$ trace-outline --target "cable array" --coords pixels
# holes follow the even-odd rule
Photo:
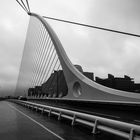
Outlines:
[[[37,88],[35,89],[42,87],[43,84],[47,85],[48,89],[46,90],[52,89],[52,87],[55,83],[55,86],[57,86],[57,81],[56,77],[57,77],[57,79],[59,74],[55,73],[63,70],[62,69],[56,50],[55,50],[53,42],[49,34],[43,24],[35,17],[31,16],[30,19],[27,35],[22,58],[21,63],[19,75],[17,83],[16,93],[19,94],[23,95],[25,91],[27,95],[27,93],[30,88]],[[40,91],[44,94],[47,92],[45,91]],[[52,79],[49,82],[48,84],[48,79]],[[56,93],[56,91],[58,89],[54,88]]]
[[[25,1],[27,2],[23,2],[23,0],[16,0],[17,2],[26,13],[30,13],[30,8],[28,0]]]

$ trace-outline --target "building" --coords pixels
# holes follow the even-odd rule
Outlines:
[[[93,81],[94,81],[94,73],[88,72],[83,72],[83,73],[85,76]]]
[[[34,96],[34,88],[29,88],[28,91],[28,96]]]
[[[36,86],[33,88],[29,88],[28,92],[28,96],[33,96],[38,97],[45,96],[49,97],[53,97],[57,98],[58,96],[60,98],[67,95],[68,91],[68,89],[66,81],[64,75],[63,70],[58,70],[60,71],[54,71],[50,76],[46,82],[45,82],[40,86]],[[84,72],[81,66],[79,65],[75,65],[76,68],[84,75],[88,78],[98,83],[107,87],[119,90],[121,90],[129,92],[135,92],[140,93],[140,83],[134,83],[134,79],[126,75],[123,76],[125,77],[114,77],[114,75],[110,74],[108,74],[108,78],[105,78],[103,79],[99,77],[95,77],[95,81],[94,78],[94,73],[90,72]]]
[[[83,73],[83,70],[81,66],[79,65],[74,65],[76,69],[82,73]]]
[[[134,92],[140,93],[140,83],[135,83],[134,86]]]
[[[123,78],[119,77],[114,77],[113,75],[109,74],[108,73],[108,78],[103,79],[98,77],[96,77],[95,81],[100,84],[108,87],[116,89],[125,91],[132,92],[134,91],[135,84],[134,83],[133,78],[128,77],[130,76],[124,75],[124,76]]]
[[[34,96],[39,97],[41,96],[42,91],[42,87],[40,86],[35,86],[34,91]]]
[[[68,92],[68,89],[67,84],[65,79],[64,74],[62,70],[58,70],[60,71],[54,71],[46,82],[42,84],[42,93],[43,93],[49,97],[61,97],[65,96]]]

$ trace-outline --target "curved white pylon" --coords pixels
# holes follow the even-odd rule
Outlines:
[[[55,33],[48,23],[42,17],[38,15],[33,13],[29,13],[29,15],[36,17],[39,21],[40,20],[48,32],[51,38],[57,53],[63,69],[65,77],[68,87],[68,92],[67,96],[64,97],[66,98],[73,99],[92,100],[98,100],[117,101],[126,101],[139,102],[140,100],[140,94],[136,93],[122,91],[109,88],[96,83],[92,81],[86,77],[76,69],[67,56],[64,50],[60,41]]]

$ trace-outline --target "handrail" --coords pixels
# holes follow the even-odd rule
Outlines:
[[[49,117],[50,115],[51,114],[58,115],[58,119],[62,118],[66,118],[72,120],[72,125],[74,125],[76,123],[81,123],[84,125],[91,127],[93,127],[93,131],[91,132],[96,133],[97,131],[98,130],[103,131],[117,135],[130,140],[139,140],[140,138],[140,126],[135,124],[131,124],[129,123],[123,122],[116,120],[105,118],[89,114],[79,112],[66,109],[63,109],[58,107],[54,107],[46,105],[39,104],[27,101],[15,100],[10,100],[13,102],[30,107],[35,108],[38,110],[43,110],[41,111],[49,112]]]

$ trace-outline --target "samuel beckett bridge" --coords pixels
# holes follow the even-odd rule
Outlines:
[[[9,132],[13,139],[64,139],[93,139],[97,140],[106,139],[123,139],[136,140],[140,139],[140,118],[138,114],[140,110],[140,94],[135,92],[129,92],[115,89],[104,86],[92,80],[92,73],[84,73],[81,66],[72,64],[65,51],[58,37],[52,27],[47,22],[46,18],[63,22],[67,22],[71,24],[76,24],[82,26],[86,26],[89,28],[95,28],[99,30],[104,30],[108,32],[114,32],[118,34],[123,34],[131,36],[140,37],[139,35],[97,27],[53,18],[41,16],[30,11],[28,0],[25,2],[16,0],[19,4],[27,13],[30,18],[21,64],[15,94],[15,98],[18,97],[18,99],[10,99],[8,103],[4,101],[3,105],[10,105],[6,108],[11,108],[9,115],[13,115],[13,109],[17,114],[18,122],[15,121],[16,124],[10,125],[6,122],[13,132]],[[33,122],[36,124],[31,124],[28,120]],[[25,91],[28,95],[25,98]],[[42,113],[41,117],[38,113]],[[7,113],[4,112],[3,115]]]

